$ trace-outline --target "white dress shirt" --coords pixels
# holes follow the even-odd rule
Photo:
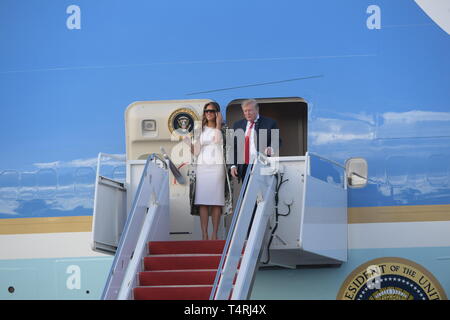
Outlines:
[[[255,132],[256,122],[257,122],[259,118],[259,113],[254,121],[254,124],[250,134],[250,145],[249,156],[250,154],[249,160],[249,164],[253,163],[253,162],[257,155],[257,151],[255,142],[256,142]],[[245,129],[245,134],[246,136],[251,125],[251,121],[247,121],[246,130]],[[236,167],[235,165],[232,165],[231,168]]]
[[[256,119],[255,119],[253,127],[250,134],[250,148],[249,153],[250,155],[249,160],[249,164],[253,163],[253,162],[257,155],[257,151],[255,142],[256,142],[255,132],[256,122],[257,122],[259,118],[259,114],[258,114]],[[245,134],[246,136],[248,133],[248,131],[251,125],[251,122],[247,120],[247,124]]]

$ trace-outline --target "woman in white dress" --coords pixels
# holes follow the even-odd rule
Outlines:
[[[194,204],[199,206],[199,210],[202,234],[203,240],[209,240],[208,233],[209,210],[211,210],[213,229],[211,240],[218,240],[218,231],[223,207],[225,199],[225,174],[223,153],[222,118],[220,111],[220,106],[215,102],[209,102],[203,107],[202,126],[200,137],[193,143],[192,148],[193,153],[197,156],[195,201]]]

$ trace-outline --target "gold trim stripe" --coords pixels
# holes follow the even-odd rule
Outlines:
[[[88,232],[92,231],[92,216],[72,216],[68,217],[56,217],[32,218],[0,219],[0,235],[13,234],[22,234],[45,233],[83,232]]]
[[[348,224],[367,223],[409,222],[446,221],[450,221],[450,205],[417,205],[413,206],[396,206],[374,207],[353,207],[348,209]],[[75,232],[92,232],[92,216],[71,216],[69,217],[22,218],[6,219],[0,219],[0,235],[13,234],[54,233]]]
[[[412,206],[396,206],[374,207],[353,207],[348,209],[348,224],[365,223],[377,223],[400,222],[417,222],[440,221],[450,221],[450,205],[416,205]]]

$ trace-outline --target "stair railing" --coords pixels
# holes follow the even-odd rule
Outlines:
[[[137,279],[136,274],[140,271],[142,259],[146,253],[148,241],[161,237],[161,234],[168,233],[169,223],[169,204],[168,171],[159,167],[154,161],[159,158],[157,154],[152,154],[147,159],[133,203],[130,213],[128,215],[110,271],[107,280],[101,299],[127,299],[131,298],[131,289],[136,286]]]
[[[251,293],[255,273],[258,267],[261,249],[269,219],[274,211],[275,175],[276,171],[271,170],[268,159],[259,153],[257,158],[253,164],[252,169],[248,169],[241,189],[239,198],[234,212],[232,221],[210,296],[210,300],[225,300],[229,298],[239,300],[244,299],[248,299]],[[238,274],[235,285],[232,285],[237,272]],[[241,260],[241,256],[245,244],[245,250]],[[238,273],[238,267],[240,259],[241,262]],[[252,222],[253,213],[254,217]]]

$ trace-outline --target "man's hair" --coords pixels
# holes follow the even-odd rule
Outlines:
[[[256,100],[254,99],[246,99],[248,100],[244,100],[241,105],[242,108],[247,105],[254,105],[257,111],[258,109],[259,111],[259,106]]]

